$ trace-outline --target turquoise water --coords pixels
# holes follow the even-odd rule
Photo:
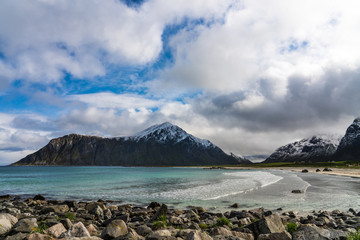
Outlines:
[[[164,202],[174,207],[184,208],[190,205],[202,206],[215,210],[225,210],[233,203],[237,203],[243,208],[249,209],[262,206],[268,209],[275,209],[280,207],[284,209],[293,210],[335,209],[346,210],[351,207],[360,210],[360,179],[356,179],[347,177],[329,176],[309,173],[305,174],[285,171],[231,170],[207,170],[199,168],[135,168],[113,167],[0,167],[0,195],[10,194],[24,197],[31,197],[39,193],[50,199],[96,200],[101,199],[121,201],[125,203],[133,203],[139,205],[146,205],[152,201]],[[304,194],[291,194],[292,189],[302,189]]]

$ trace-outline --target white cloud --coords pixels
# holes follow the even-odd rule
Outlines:
[[[0,2],[0,36],[1,42],[0,51],[8,62],[15,66],[10,70],[14,78],[20,78],[37,82],[59,82],[64,76],[64,71],[77,78],[91,78],[97,76],[102,76],[106,74],[106,66],[110,64],[121,65],[143,65],[156,60],[162,49],[162,34],[165,26],[180,22],[184,17],[210,19],[221,17],[232,1],[213,0],[209,1],[202,0],[190,1],[163,1],[159,0],[147,1],[136,9],[128,7],[120,1],[107,0],[69,1],[16,1],[6,0]]]
[[[133,109],[152,108],[157,107],[163,104],[165,100],[154,100],[134,94],[125,94],[103,93],[93,93],[95,94],[90,94],[72,95],[68,97],[69,100],[78,101],[85,103],[93,107],[100,108],[109,108],[121,110],[122,109]]]

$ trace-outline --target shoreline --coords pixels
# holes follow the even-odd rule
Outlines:
[[[310,239],[315,230],[320,236],[337,236],[330,239],[344,239],[352,232],[356,232],[360,224],[360,212],[353,209],[341,212],[337,210],[331,211],[316,210],[308,213],[301,213],[294,211],[285,211],[281,209],[271,210],[260,208],[249,210],[243,210],[235,207],[223,212],[212,212],[200,206],[190,206],[186,209],[169,208],[166,204],[152,202],[146,206],[139,206],[103,200],[86,202],[51,200],[46,200],[41,194],[25,200],[0,199],[0,239],[10,240],[17,239],[61,239],[65,240],[69,239],[98,240],[104,239],[147,240],[196,240],[200,239],[211,240],[237,239],[254,240],[278,239],[299,240],[305,235],[309,235],[306,239]]]
[[[232,167],[222,167],[217,169],[239,170],[283,170],[295,172],[301,172],[306,169],[308,172],[313,173],[331,175],[349,177],[356,178],[360,178],[360,169],[339,168],[327,168],[331,170],[332,171],[324,171],[323,172],[324,168],[306,167],[246,167],[236,166]],[[211,169],[211,167],[207,168],[203,168],[206,169]],[[318,169],[321,171],[316,171]]]

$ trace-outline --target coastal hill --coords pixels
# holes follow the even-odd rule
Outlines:
[[[313,136],[313,137],[288,144],[279,148],[266,159],[263,163],[286,162],[315,162],[338,161],[360,161],[360,118],[356,118],[353,122],[347,129],[345,135],[341,138]]]
[[[26,165],[53,165],[76,166],[189,166],[212,165],[232,165],[251,162],[244,158],[226,154],[218,147],[209,141],[197,138],[189,134],[179,127],[170,123],[162,123],[164,124],[155,125],[133,136],[128,137],[108,138],[72,134],[51,140],[48,144],[36,152],[12,164],[17,166]]]

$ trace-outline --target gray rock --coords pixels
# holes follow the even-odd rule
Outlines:
[[[169,222],[174,225],[182,225],[184,223],[182,219],[180,217],[172,216],[169,218]]]
[[[72,227],[61,235],[62,238],[66,238],[83,237],[90,237],[90,235],[88,231],[82,222],[75,223]]]
[[[168,230],[158,230],[156,231],[151,233],[145,238],[148,240],[176,240],[176,238],[172,236],[170,231]]]
[[[0,219],[5,219],[9,220],[12,226],[14,226],[18,221],[18,219],[12,215],[7,213],[0,213]]]
[[[111,222],[110,222],[107,227],[103,230],[100,237],[104,239],[110,239],[119,237],[128,234],[128,229],[124,221],[122,220],[115,220]]]
[[[152,229],[146,225],[142,225],[138,227],[137,226],[136,231],[137,233],[142,236],[145,237],[149,234],[152,233]]]
[[[213,238],[209,236],[206,232],[196,231],[191,231],[187,236],[186,240],[213,240]]]
[[[67,218],[63,219],[59,222],[62,223],[64,227],[68,230],[73,226],[73,223]]]
[[[45,230],[45,233],[50,235],[56,238],[59,238],[62,234],[66,232],[67,230],[63,225],[62,223],[57,223],[59,224],[54,225],[51,227]]]
[[[303,225],[298,228],[298,230],[293,233],[293,240],[322,240],[335,240],[346,239],[346,233],[342,231],[339,230],[325,229],[320,228],[314,225]]]
[[[297,189],[296,190],[292,190],[291,193],[299,194],[304,193],[304,191]]]
[[[63,213],[69,212],[69,208],[67,204],[66,206],[65,204],[63,205],[59,205],[47,206],[42,209],[40,213],[45,214],[52,212]]]
[[[162,216],[166,216],[168,211],[168,208],[166,204],[162,204],[158,211],[155,214],[151,219],[150,222],[151,222],[155,221],[158,217]]]
[[[123,236],[117,237],[116,240],[145,240],[145,238],[141,236],[134,230],[130,228],[129,229],[128,228],[129,232],[129,233]]]
[[[5,240],[22,240],[26,238],[27,234],[25,233],[17,233],[17,234],[9,236],[6,237]]]
[[[29,233],[33,231],[38,227],[37,220],[36,218],[24,218],[26,219],[22,219],[17,222],[14,227],[14,231],[18,232]]]
[[[276,233],[264,234],[260,234],[258,238],[256,239],[259,240],[292,240],[292,238],[291,234],[285,231],[286,232]]]
[[[252,230],[256,238],[261,234],[278,233],[283,232],[285,231],[285,227],[282,223],[280,216],[278,214],[275,214],[268,216],[257,221],[247,226],[251,230]]]
[[[25,239],[30,240],[53,240],[53,238],[51,236],[43,234],[37,233],[33,233],[31,234]]]
[[[95,207],[90,210],[92,211],[89,211],[89,213],[95,215],[96,218],[99,219],[104,219],[104,212],[102,208],[100,206],[96,205]]]
[[[9,221],[11,220],[5,219],[0,219],[0,236],[2,236],[9,232],[11,230],[12,226],[11,222]]]

